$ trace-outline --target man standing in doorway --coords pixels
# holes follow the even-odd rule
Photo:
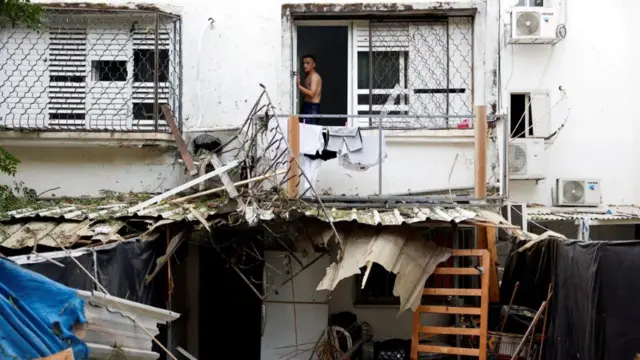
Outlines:
[[[322,88],[322,80],[319,74],[315,71],[316,61],[315,57],[312,55],[304,55],[302,58],[303,62],[303,66],[305,74],[304,85],[301,84],[299,75],[297,78],[297,85],[304,98],[303,109],[302,114],[320,114],[320,107]],[[313,124],[317,124],[317,119],[303,119],[303,123]]]

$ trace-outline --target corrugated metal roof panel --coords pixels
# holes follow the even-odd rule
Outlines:
[[[480,216],[473,210],[461,208],[445,208],[434,206],[433,207],[407,208],[401,208],[384,210],[376,209],[337,209],[333,208],[328,210],[330,219],[335,222],[346,221],[354,221],[362,224],[373,225],[392,225],[409,224],[426,221],[457,222],[474,219],[490,221]],[[322,210],[314,209],[315,210],[303,212],[307,217],[311,217],[326,221],[327,217]]]
[[[85,237],[95,241],[108,242],[122,239],[116,234],[124,225],[123,221],[112,220],[108,222],[96,222],[89,220],[82,222],[31,221],[24,223],[4,225],[0,225],[0,246],[6,248],[19,249],[39,245],[51,247],[59,247],[58,242],[60,242],[64,247],[72,245],[81,238]]]
[[[603,208],[582,208],[574,207],[560,208],[538,207],[528,207],[527,214],[529,219],[535,221],[572,221],[582,219],[587,219],[604,221],[623,220],[631,220],[640,219],[640,208],[633,206],[614,206]]]
[[[85,301],[86,332],[83,340],[89,343],[90,348],[95,349],[100,353],[104,352],[109,355],[108,350],[118,349],[136,359],[151,359],[158,358],[158,354],[152,351],[152,340],[138,326],[143,326],[147,332],[154,336],[159,333],[158,324],[164,324],[176,319],[181,315],[170,311],[153,307],[108,295],[95,291],[91,292],[78,290],[79,296]],[[92,358],[98,358],[96,354],[92,354]]]
[[[216,208],[204,204],[177,204],[167,203],[151,206],[131,215],[126,211],[132,204],[120,203],[114,204],[85,206],[73,205],[50,207],[37,210],[31,209],[16,210],[8,214],[13,218],[0,225],[0,246],[17,249],[41,244],[47,246],[58,247],[57,243],[50,237],[53,236],[65,246],[73,244],[81,238],[104,242],[121,240],[118,231],[128,219],[139,217],[149,219],[148,229],[144,234],[146,238],[153,238],[159,227],[153,225],[176,221],[199,222],[198,217],[208,220],[217,213]],[[474,220],[504,225],[508,222],[498,214],[492,211],[467,207],[456,207],[428,206],[384,209],[376,208],[328,209],[328,218],[321,209],[313,205],[297,208],[291,208],[283,214],[270,209],[264,210],[255,206],[244,207],[245,212],[232,217],[221,214],[236,210],[233,206],[219,206],[220,216],[214,220],[214,225],[232,223],[236,224],[244,220],[250,226],[254,226],[260,221],[274,221],[292,219],[301,215],[323,221],[346,222],[355,222],[368,225],[391,225],[410,224],[427,221],[433,221],[449,223],[453,222],[457,223]],[[195,217],[192,208],[199,216]],[[11,224],[18,222],[22,224]]]

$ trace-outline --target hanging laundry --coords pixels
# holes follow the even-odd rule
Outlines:
[[[339,158],[339,163],[343,168],[356,171],[365,171],[374,166],[378,165],[380,162],[380,151],[382,151],[382,155],[381,159],[383,160],[387,157],[385,140],[383,134],[382,143],[382,149],[380,149],[379,142],[380,142],[379,135],[364,135],[362,138],[362,147],[360,150],[348,152],[341,152]]]
[[[346,152],[351,152],[359,150],[363,147],[360,129],[356,127],[337,127],[327,129],[328,137],[327,150],[334,151],[339,153]]]
[[[311,159],[306,156],[300,157],[300,166],[304,174],[304,177],[301,173],[300,180],[302,184],[302,190],[301,194],[308,196],[313,195],[307,190],[310,188],[310,184],[315,184],[321,166],[323,161],[320,159]]]
[[[299,127],[300,137],[299,146],[299,150],[301,154],[310,155],[314,155],[319,152],[323,150],[325,146],[325,142],[322,134],[324,129],[320,126],[304,124],[300,124]]]

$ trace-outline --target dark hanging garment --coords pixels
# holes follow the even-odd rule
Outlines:
[[[314,155],[303,154],[304,156],[312,160],[316,160],[319,159],[325,161],[337,158],[337,153],[334,151],[330,151],[326,150],[328,139],[328,135],[326,131],[322,134],[324,142],[324,148],[322,152],[318,152]],[[301,116],[299,122],[304,124],[322,126],[324,127],[329,126],[336,126],[335,119],[323,118],[306,118],[303,116]],[[305,102],[303,105],[303,110],[302,115],[308,114],[313,115],[320,114],[320,104],[308,103]]]

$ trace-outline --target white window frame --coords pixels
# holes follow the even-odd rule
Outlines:
[[[525,95],[525,116],[523,120],[525,124],[525,134],[524,138],[545,138],[550,135],[551,119],[550,95],[548,90],[542,90],[538,89],[534,90],[515,90],[509,91],[509,119],[511,119],[511,112],[513,108],[511,101],[511,95]],[[509,126],[510,138],[519,134],[520,133],[511,134],[511,122]],[[530,126],[533,130],[533,135],[528,134]],[[529,114],[528,107],[530,102],[531,111]]]
[[[352,58],[352,81],[354,85],[351,98],[352,106],[354,110],[353,114],[359,114],[360,111],[369,112],[369,104],[363,105],[359,105],[358,99],[359,95],[369,95],[369,89],[358,89],[358,57],[359,53],[369,53],[369,49],[365,50],[359,49],[356,41],[352,41],[351,53],[353,53]],[[404,49],[399,49],[389,50],[385,49],[379,50],[372,50],[372,52],[398,52],[399,58],[399,69],[402,91],[397,95],[405,95],[409,92],[405,79],[406,68],[405,57],[401,54],[408,53],[409,48]],[[408,105],[404,100],[406,98],[402,97],[399,105],[372,105],[372,112],[384,110],[397,111],[403,111],[407,112],[409,110]],[[363,127],[370,126],[369,122],[369,118],[353,118],[349,121],[350,126],[359,126]],[[351,38],[356,38],[357,26],[369,26],[370,22],[366,20],[357,20],[353,22]],[[388,89],[372,89],[373,95],[382,94],[389,94],[395,89],[392,88]]]
[[[349,98],[347,102],[347,115],[356,115],[361,111],[369,111],[369,105],[358,105],[358,95],[369,95],[369,89],[358,89],[358,53],[365,51],[358,49],[356,38],[357,25],[369,24],[369,20],[296,20],[292,22],[291,33],[291,72],[289,75],[292,92],[290,100],[293,114],[298,114],[299,108],[300,95],[296,83],[296,76],[293,74],[298,74],[299,68],[297,42],[297,27],[302,26],[348,26],[348,87],[347,91]],[[399,105],[374,105],[372,111],[383,110],[397,111],[409,111],[408,104],[403,96]],[[356,126],[365,127],[369,126],[369,118],[348,118],[347,126]],[[405,78],[404,73],[406,70],[405,57],[401,56],[399,61],[401,82],[404,82]],[[472,100],[475,96],[474,91],[476,78],[475,69],[472,68],[471,80],[472,84],[471,92]],[[373,89],[373,93],[388,94],[394,89]],[[409,92],[408,84],[400,84],[403,90],[398,94],[405,95]],[[475,41],[472,44],[472,54],[476,52]],[[408,49],[396,50],[400,53],[409,51],[409,47]],[[390,51],[388,50],[378,50],[381,51]]]

